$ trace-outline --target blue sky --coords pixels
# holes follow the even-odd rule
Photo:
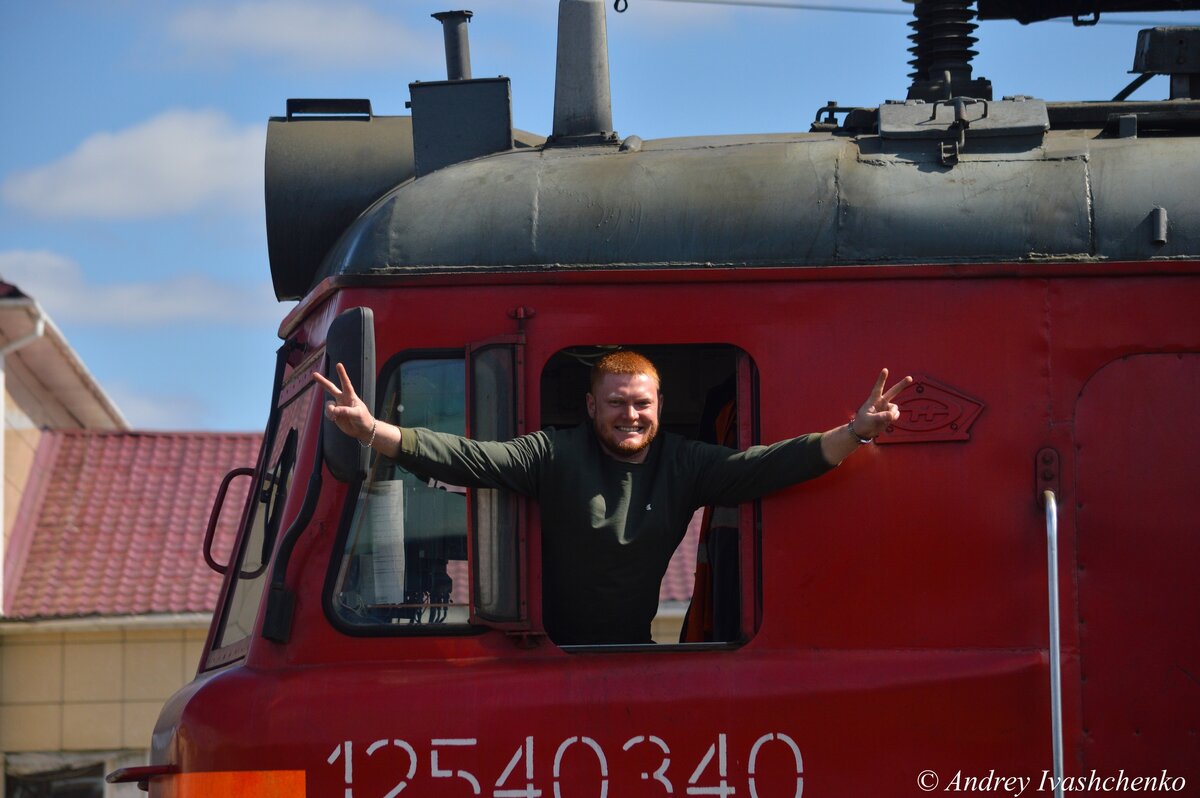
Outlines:
[[[0,274],[37,299],[133,425],[145,429],[261,430],[267,415],[278,324],[291,305],[277,303],[270,288],[262,207],[262,160],[267,117],[283,114],[288,97],[368,97],[376,114],[403,114],[410,81],[445,79],[440,27],[429,14],[463,5],[413,0],[249,0],[189,2],[165,0],[0,1],[0,141]],[[897,15],[629,0],[629,11],[608,14],[614,125],[620,134],[653,138],[704,134],[804,131],[825,101],[868,106],[904,96],[908,83],[908,5],[898,0],[826,1],[823,5],[906,12]],[[1106,16],[1091,29],[1053,22],[1024,27],[1010,22],[981,22],[974,75],[991,78],[997,95],[1024,94],[1051,100],[1109,99],[1129,82],[1137,27],[1128,21],[1200,25],[1200,12]],[[474,76],[510,76],[516,127],[546,135],[551,125],[557,3],[551,0],[477,0],[469,31]],[[1154,78],[1132,99],[1159,99],[1168,94],[1165,78]]]

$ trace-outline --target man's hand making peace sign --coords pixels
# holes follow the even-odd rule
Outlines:
[[[837,464],[862,444],[873,440],[899,418],[899,406],[891,401],[913,382],[912,376],[906,376],[885,392],[884,388],[889,372],[885,367],[880,373],[868,397],[849,423],[824,433],[821,441],[823,454],[829,463]]]

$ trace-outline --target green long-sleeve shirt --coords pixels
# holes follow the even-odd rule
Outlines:
[[[650,625],[656,613],[661,580],[696,508],[712,504],[737,504],[822,474],[831,467],[821,454],[819,433],[741,451],[687,439],[671,433],[659,433],[642,464],[620,462],[604,453],[590,425],[571,428],[543,430],[505,442],[478,441],[422,429],[403,428],[398,464],[450,484],[513,490],[539,501],[543,543],[543,597],[545,630],[558,644],[650,643]]]

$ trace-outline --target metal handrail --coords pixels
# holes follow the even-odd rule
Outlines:
[[[1043,492],[1046,522],[1049,608],[1049,640],[1052,740],[1056,798],[1063,798],[1062,701],[1061,686],[1061,666],[1057,532],[1057,507],[1055,493],[1050,489]]]

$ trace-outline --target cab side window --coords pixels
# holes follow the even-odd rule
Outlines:
[[[361,487],[353,511],[334,589],[333,602],[337,618],[353,627],[405,627],[412,630],[465,626],[468,622],[467,507],[464,488],[431,480],[427,475],[410,472],[383,458],[374,457],[367,481]],[[390,423],[462,435],[466,432],[464,359],[460,356],[404,359],[384,374],[380,417]]]
[[[248,516],[246,528],[241,540],[241,546],[229,568],[236,567],[221,613],[220,627],[205,663],[206,668],[215,667],[243,657],[248,647],[266,585],[270,578],[268,564],[281,531],[282,511],[291,487],[295,469],[299,432],[303,424],[307,405],[303,399],[311,388],[300,391],[280,409],[277,423],[267,443],[266,464],[255,489],[250,491],[245,512]]]

